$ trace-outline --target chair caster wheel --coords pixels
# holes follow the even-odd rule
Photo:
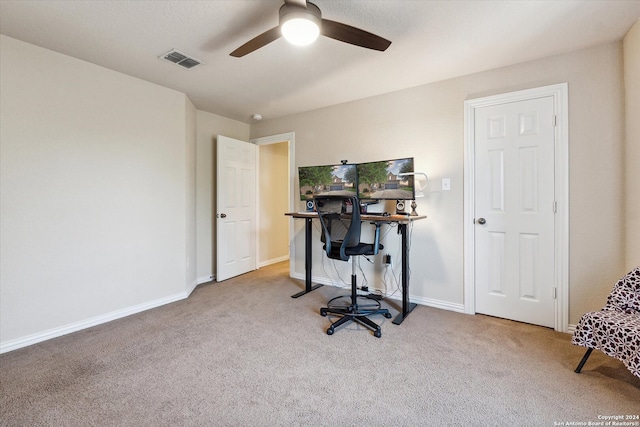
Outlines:
[[[393,317],[392,316],[391,313],[386,313],[385,312],[384,317],[389,319]]]
[[[328,336],[329,335],[332,335],[334,333],[334,329],[335,328],[331,327],[329,328],[328,328],[326,332]]]
[[[321,316],[325,317],[327,316],[327,312],[326,311],[321,309],[320,312]]]
[[[381,336],[381,332],[380,330],[376,330],[375,332],[374,330],[374,335],[376,338],[380,338]]]

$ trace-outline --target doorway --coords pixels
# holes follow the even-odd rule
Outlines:
[[[549,327],[566,332],[568,328],[568,138],[567,84],[562,84],[465,101],[465,238],[465,313],[481,313]]]
[[[254,139],[250,141],[258,146],[259,162],[257,185],[258,222],[257,227],[257,250],[258,268],[289,259],[289,245],[291,232],[290,219],[283,214],[293,209],[292,195],[295,172],[293,153],[295,133],[287,133]]]

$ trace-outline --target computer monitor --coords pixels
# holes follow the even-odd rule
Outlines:
[[[414,172],[414,166],[413,157],[397,159],[371,162],[357,164],[358,186],[358,196],[361,201],[370,200],[411,200],[415,199],[414,175],[400,175],[404,173]]]
[[[305,201],[312,200],[314,196],[323,195],[356,195],[357,191],[357,169],[355,164],[341,164],[339,165],[307,166],[298,168],[300,196],[300,200]]]

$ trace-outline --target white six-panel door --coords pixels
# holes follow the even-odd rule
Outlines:
[[[256,163],[257,147],[253,144],[218,135],[217,140],[217,175],[216,186],[217,196],[216,229],[217,233],[216,256],[216,280],[221,281],[256,269],[256,218],[257,214],[256,205]]]
[[[554,101],[551,96],[484,107],[475,109],[475,163],[474,167],[475,195],[475,312],[551,327],[555,327],[555,282],[554,277],[555,247],[554,223],[555,207],[554,154],[555,150]]]

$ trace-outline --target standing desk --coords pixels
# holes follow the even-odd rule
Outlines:
[[[397,223],[399,232],[401,235],[401,252],[402,278],[401,282],[402,290],[402,308],[401,313],[391,322],[397,325],[401,324],[403,321],[416,306],[416,304],[409,301],[409,250],[407,234],[407,225],[414,221],[427,218],[425,215],[414,216],[402,215],[392,215],[386,216],[361,214],[361,220],[374,223]],[[284,214],[299,219],[305,219],[305,290],[291,296],[297,298],[314,290],[324,285],[319,284],[314,286],[312,282],[312,222],[314,218],[318,218],[317,212],[292,212]]]

